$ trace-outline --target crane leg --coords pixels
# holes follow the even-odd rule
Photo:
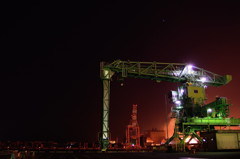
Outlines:
[[[110,80],[108,79],[104,79],[103,82],[103,109],[102,113],[103,111],[102,118],[102,127],[101,144],[101,149],[102,151],[106,151],[109,145],[109,111],[110,95]]]

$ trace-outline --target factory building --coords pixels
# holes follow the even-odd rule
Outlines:
[[[166,134],[164,130],[159,130],[155,128],[151,129],[153,130],[147,130],[144,132],[144,136],[146,136],[146,145],[159,145],[163,144],[163,141],[167,141],[165,139],[165,134]]]

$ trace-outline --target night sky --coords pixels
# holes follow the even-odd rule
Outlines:
[[[96,140],[101,127],[102,92],[101,81],[99,77],[99,61],[111,62],[118,59],[136,61],[150,61],[184,63],[189,63],[221,75],[229,74],[233,76],[233,80],[228,85],[217,88],[207,88],[208,102],[215,100],[215,95],[227,97],[232,103],[230,110],[231,117],[240,117],[240,108],[239,87],[240,76],[239,72],[240,64],[240,16],[239,5],[227,0],[223,2],[215,1],[175,1],[115,2],[90,1],[83,3],[69,3],[35,4],[27,3],[1,4],[0,54],[1,76],[0,91],[1,121],[0,140],[56,140],[65,141],[74,140],[91,142]],[[111,137],[124,137],[126,125],[129,123],[132,104],[138,104],[138,120],[141,131],[153,128],[164,129],[166,118],[164,96],[171,90],[176,89],[177,84],[165,82],[158,83],[151,80],[126,78],[122,88],[120,82],[114,79],[111,83],[110,119]]]

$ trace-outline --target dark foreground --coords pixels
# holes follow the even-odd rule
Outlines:
[[[25,157],[23,158],[34,159],[73,159],[92,158],[97,159],[95,158],[104,159],[122,159],[120,158],[129,159],[146,159],[150,158],[155,159],[229,159],[227,158],[235,159],[239,159],[240,157],[240,152],[197,152],[196,154],[182,153],[174,153],[154,152],[148,152],[134,153],[136,152],[124,153],[125,152],[117,153],[112,152],[110,153],[90,153],[92,152],[86,153],[73,153],[59,152],[57,153],[36,153],[35,157],[31,156]],[[10,155],[4,154],[5,153],[0,154],[0,159],[11,159]]]

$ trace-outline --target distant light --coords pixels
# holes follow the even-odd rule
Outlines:
[[[207,113],[212,113],[212,109],[210,108],[208,108],[207,111]]]
[[[198,142],[196,138],[192,138],[190,142],[188,143],[191,144],[197,144]]]
[[[182,109],[184,107],[180,106],[175,107],[178,109]]]
[[[175,103],[179,105],[181,104],[181,101],[177,100]]]
[[[177,92],[176,91],[172,91],[172,96],[175,97],[177,96]]]
[[[184,89],[181,89],[181,94],[183,94],[184,93]]]
[[[193,74],[193,65],[188,65],[186,66],[187,70],[186,69],[187,72],[185,73],[189,74]]]
[[[187,65],[188,70],[192,70],[193,66],[194,65]]]
[[[189,141],[191,137],[190,136],[185,139],[185,143],[189,142]]]
[[[132,144],[133,147],[136,145]]]
[[[203,139],[203,142],[206,142],[206,139]]]
[[[199,80],[203,83],[207,81],[207,78],[205,77],[203,77]]]
[[[115,144],[117,142],[114,140],[110,140],[109,143],[111,144]]]

